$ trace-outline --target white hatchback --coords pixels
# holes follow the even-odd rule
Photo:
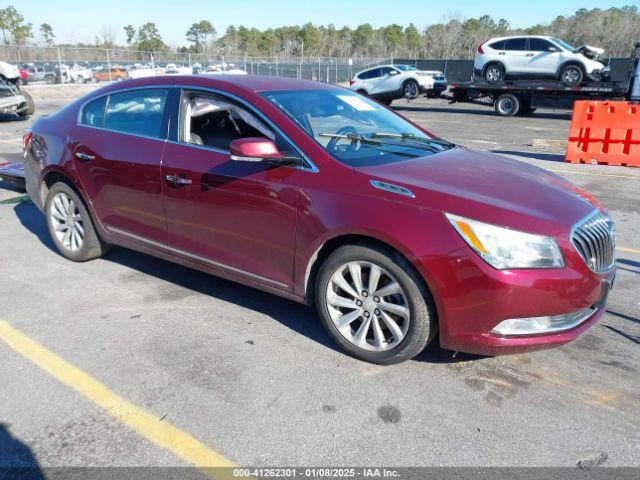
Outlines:
[[[510,77],[514,79],[535,78],[553,78],[561,80],[565,85],[573,86],[581,84],[587,78],[598,81],[605,79],[609,73],[609,68],[596,59],[605,51],[599,48],[584,46],[577,48],[557,38],[542,36],[516,36],[490,39],[479,46],[474,63],[474,74],[482,77],[489,83],[499,83]]]
[[[425,94],[430,97],[438,97],[447,87],[447,81],[442,71],[419,70],[415,67],[408,65],[385,65],[372,68],[359,72],[350,82],[350,89],[380,101],[388,105],[394,100],[400,98],[414,98],[421,94]]]

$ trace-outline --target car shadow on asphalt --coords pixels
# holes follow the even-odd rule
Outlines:
[[[271,294],[158,258],[121,247],[115,247],[102,259],[116,263],[192,291],[259,312],[272,318],[292,330],[334,351],[345,354],[334,342],[322,326],[314,308]],[[50,237],[44,217],[32,202],[26,201],[16,205],[14,209],[16,216],[24,227],[38,238],[47,248],[59,254]],[[478,356],[452,352],[439,347],[437,338],[413,360],[429,363],[455,363],[483,358]]]
[[[492,153],[504,155],[510,155],[517,156],[525,158],[556,162],[564,162],[565,159],[563,154],[555,154],[532,152],[521,151],[503,150],[492,150]]]
[[[26,480],[44,480],[45,477],[30,447],[25,444],[12,435],[7,424],[0,422],[0,478],[18,478]]]
[[[454,108],[446,106],[441,107],[435,106],[427,106],[397,105],[393,104],[392,108],[398,111],[417,112],[451,113],[454,114],[466,114],[498,117],[492,106],[487,106],[486,109],[482,109]],[[531,115],[531,118],[559,120],[571,120],[571,112],[537,112]]]

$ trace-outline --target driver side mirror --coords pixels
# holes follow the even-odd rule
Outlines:
[[[284,154],[279,151],[273,141],[264,137],[255,137],[253,138],[247,138],[237,139],[231,142],[230,147],[230,158],[234,161],[258,162],[269,161],[278,161],[284,159]]]
[[[390,77],[391,76],[399,75],[397,74],[400,73],[395,70],[391,70],[389,73]]]

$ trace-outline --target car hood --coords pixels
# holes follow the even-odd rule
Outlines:
[[[369,181],[376,180],[408,188],[416,198],[402,197],[404,201],[413,203],[420,207],[440,210],[496,224],[527,231],[540,231],[548,234],[564,232],[599,206],[597,201],[559,176],[529,164],[492,154],[473,151],[463,148],[455,148],[437,154],[381,165],[357,167],[355,172]],[[399,195],[385,193],[399,199]],[[379,191],[372,190],[372,194],[377,195]]]
[[[582,45],[574,50],[574,53],[580,53],[588,58],[593,59],[597,59],[600,55],[604,54],[605,50],[601,48],[587,45]]]

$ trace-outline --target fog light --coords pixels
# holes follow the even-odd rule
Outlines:
[[[571,313],[552,316],[529,317],[510,319],[505,320],[498,324],[490,333],[504,336],[542,334],[562,331],[571,329],[588,319],[596,311],[593,307],[586,309]]]

